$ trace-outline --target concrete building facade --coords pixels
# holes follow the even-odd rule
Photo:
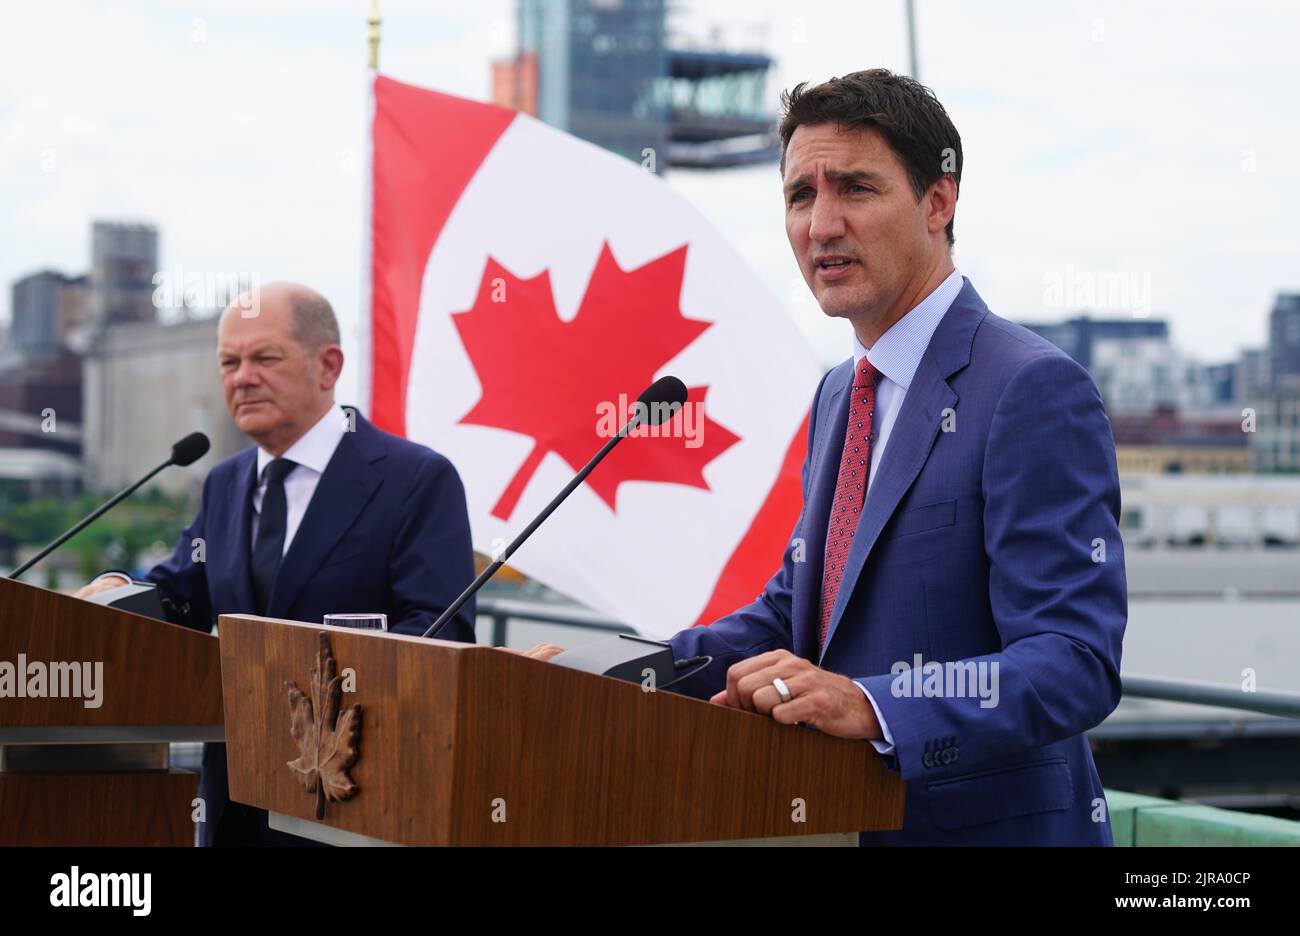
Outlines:
[[[168,457],[171,444],[194,430],[206,433],[213,443],[208,455],[188,468],[169,468],[155,480],[171,493],[192,493],[199,489],[206,474],[216,462],[252,444],[232,423],[224,402],[216,354],[217,316],[165,325],[144,321],[113,326],[104,331],[85,359],[83,382],[83,421],[86,486],[107,491],[125,486]]]

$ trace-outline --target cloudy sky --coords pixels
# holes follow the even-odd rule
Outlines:
[[[1277,2],[986,2],[916,0],[921,78],[938,93],[962,134],[967,159],[956,221],[957,263],[997,313],[1018,320],[1060,320],[1074,311],[1059,289],[1124,274],[1148,297],[1150,316],[1170,319],[1176,341],[1194,357],[1219,361],[1265,341],[1268,310],[1277,291],[1300,290],[1300,189],[1297,185],[1300,4]],[[161,228],[161,266],[203,271],[257,271],[265,279],[297,279],[315,285],[335,302],[350,346],[358,316],[367,0],[224,0],[212,3],[43,0],[5,9],[0,49],[0,315],[8,318],[10,281],[35,269],[85,270],[92,218],[147,220]],[[773,110],[781,87],[873,66],[907,69],[903,0],[680,0],[679,28],[701,36],[717,25],[733,48],[761,45],[778,60],[769,87]],[[489,63],[514,48],[514,0],[383,0],[382,70],[400,80],[482,100],[489,95]],[[784,237],[779,183],[773,166],[715,174],[673,172],[669,182],[712,218],[795,317],[826,364],[848,354],[848,326],[826,321],[804,291]]]

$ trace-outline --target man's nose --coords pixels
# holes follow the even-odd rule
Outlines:
[[[815,199],[812,207],[809,231],[810,240],[816,244],[824,244],[844,236],[846,232],[844,217],[838,198],[824,195]]]
[[[255,366],[249,362],[241,362],[232,375],[232,382],[235,388],[238,389],[250,386],[255,386],[259,381],[259,376]]]

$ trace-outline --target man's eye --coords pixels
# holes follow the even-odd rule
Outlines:
[[[791,204],[804,200],[806,195],[808,194],[807,190],[800,190],[791,196],[790,200]]]

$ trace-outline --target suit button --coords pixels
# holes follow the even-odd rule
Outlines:
[[[945,765],[951,764],[956,759],[955,754],[955,750],[951,748],[947,748],[942,751],[941,758],[942,763]]]
[[[954,747],[952,750],[952,759],[951,759],[954,763],[958,760],[959,752],[958,748]]]
[[[933,753],[929,751],[926,751],[923,756],[923,765],[928,768],[931,768],[935,766],[933,758]]]

